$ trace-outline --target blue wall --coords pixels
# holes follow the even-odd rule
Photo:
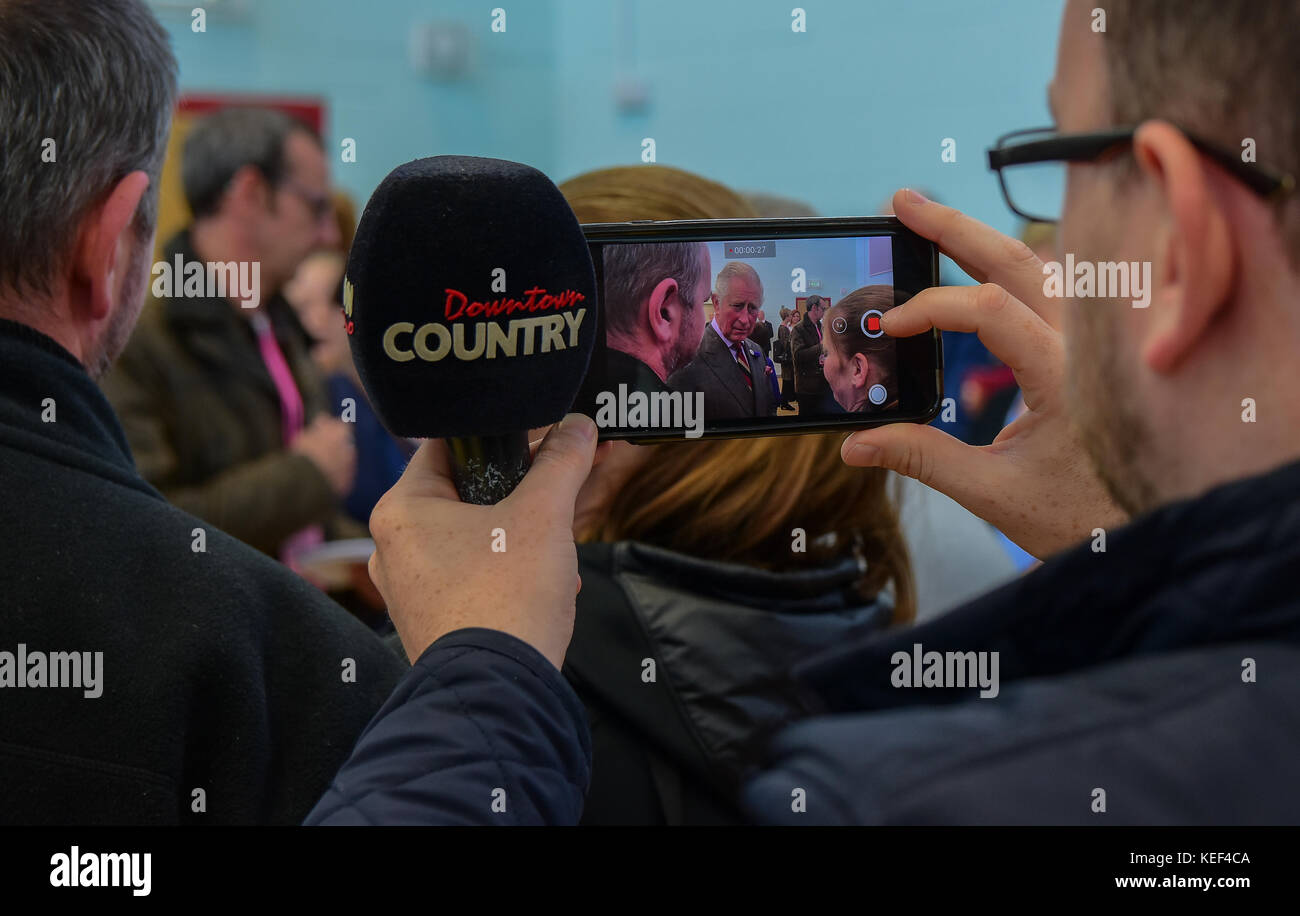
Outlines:
[[[775,241],[776,256],[771,258],[740,258],[758,273],[764,288],[764,308],[768,320],[777,322],[781,307],[794,307],[798,298],[814,293],[827,297],[836,302],[850,291],[871,283],[892,284],[892,271],[870,277],[865,239],[840,238],[836,239],[792,239]],[[712,274],[714,278],[728,261],[724,254],[724,242],[709,242]],[[800,294],[791,291],[791,272],[796,266],[805,270],[808,289]]]
[[[916,184],[1008,231],[1016,227],[985,164],[984,149],[1002,132],[1048,122],[1044,91],[1051,74],[1062,0],[1002,0],[996,5],[959,0],[849,0],[805,2],[807,33],[790,31],[792,2],[768,0],[436,0],[255,0],[247,21],[210,23],[206,34],[191,33],[188,17],[164,19],[172,33],[186,89],[251,91],[319,95],[329,107],[328,139],[334,151],[345,135],[358,142],[358,163],[335,165],[336,180],[362,202],[392,166],[417,156],[447,153],[489,155],[529,162],[559,181],[593,167],[641,162],[642,138],[654,137],[658,162],[694,170],[742,190],[760,190],[800,198],[827,215],[871,214],[898,185]],[[474,38],[474,63],[464,80],[441,84],[415,74],[409,62],[409,28],[429,21],[464,22]],[[647,89],[648,105],[641,113],[621,113],[615,102],[615,82],[636,79]],[[949,136],[957,141],[957,162],[941,163],[941,141]],[[492,7],[507,10],[506,33],[490,32]]]

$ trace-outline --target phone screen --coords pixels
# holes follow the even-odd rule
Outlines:
[[[578,406],[595,419],[603,438],[648,439],[790,433],[929,418],[938,407],[940,357],[935,333],[901,340],[885,335],[881,322],[886,313],[919,289],[934,283],[932,248],[888,220],[775,220],[639,224],[587,228],[597,272],[601,332]]]

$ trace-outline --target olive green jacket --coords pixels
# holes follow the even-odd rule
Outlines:
[[[217,298],[158,298],[150,296],[127,348],[100,384],[121,421],[140,474],[164,494],[169,501],[260,550],[274,555],[287,537],[306,526],[329,521],[337,514],[338,501],[323,473],[309,459],[284,449],[280,404],[277,389],[262,360],[251,323],[230,301]],[[302,395],[307,420],[326,409],[324,385],[309,356],[308,339],[287,303],[278,295],[262,303]],[[169,264],[179,250],[187,260],[198,260],[184,232],[165,248]]]

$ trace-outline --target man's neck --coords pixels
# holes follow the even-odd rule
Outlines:
[[[606,344],[608,348],[622,352],[647,366],[662,382],[666,382],[668,373],[662,356],[657,349],[644,347],[638,341],[609,333]]]
[[[77,328],[62,317],[71,312],[65,295],[57,295],[40,301],[27,301],[17,307],[11,302],[0,299],[0,317],[30,327],[53,340],[66,350],[84,366],[86,365],[86,353],[90,351]]]
[[[250,264],[259,260],[252,245],[238,228],[218,217],[194,222],[189,231],[190,244],[199,261],[206,263],[231,262]],[[260,280],[258,301],[265,304],[276,291],[274,281],[266,275],[259,264],[258,276]],[[227,296],[227,301],[245,317],[258,310],[243,307],[242,302]]]

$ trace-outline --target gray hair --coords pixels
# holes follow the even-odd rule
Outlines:
[[[606,244],[603,248],[604,308],[607,329],[623,335],[635,335],[640,308],[657,284],[668,278],[676,280],[684,298],[694,295],[694,291],[707,277],[708,247],[702,242]],[[691,301],[692,306],[701,304]]]
[[[732,279],[736,277],[742,277],[749,280],[756,285],[759,291],[760,306],[764,297],[763,285],[757,271],[750,265],[741,261],[729,261],[717,274],[714,285],[714,292],[720,300],[724,297]]]
[[[158,187],[177,90],[177,66],[164,31],[142,0],[0,0],[0,147],[0,290],[52,294],[56,274],[65,267],[77,240],[79,223],[131,172],[145,171],[151,183],[139,204],[132,224],[140,240],[151,238],[156,227]]]
[[[182,157],[182,181],[188,204],[195,217],[200,218],[214,214],[228,185],[240,169],[252,164],[273,187],[281,182],[288,167],[285,156],[286,140],[297,131],[312,138],[318,147],[322,144],[319,136],[307,125],[280,111],[262,108],[231,107],[217,112],[202,119],[187,136]]]

